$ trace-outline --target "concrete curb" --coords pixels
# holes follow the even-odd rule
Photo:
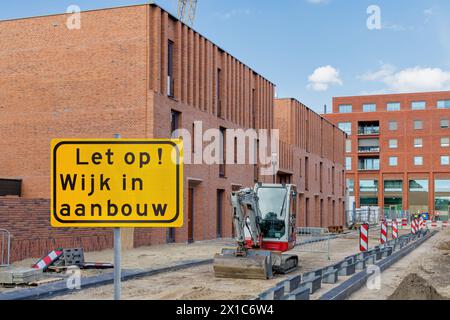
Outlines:
[[[357,291],[366,283],[367,279],[370,275],[364,270],[363,270],[341,284],[335,288],[332,289],[323,295],[321,296],[319,300],[343,300],[347,298],[352,294]],[[433,236],[438,232],[433,230],[431,233],[421,238],[400,250],[374,264],[379,267],[383,271],[390,267],[390,266],[404,257],[418,247],[424,242]]]
[[[53,297],[67,294],[78,291],[67,288],[66,281],[61,281],[53,284],[44,285],[40,287],[25,289],[21,289],[0,294],[0,300],[34,300]],[[212,263],[214,259],[208,259],[204,260],[193,260],[167,267],[153,269],[137,270],[122,270],[122,280],[126,281],[143,277],[151,276],[164,273],[177,271]],[[83,278],[81,280],[81,286],[82,290],[98,286],[113,284],[113,272],[112,272],[101,275]]]

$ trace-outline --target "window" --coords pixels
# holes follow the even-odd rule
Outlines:
[[[441,147],[450,147],[450,138],[448,137],[445,137],[441,138]]]
[[[354,191],[354,180],[352,179],[346,179],[347,188],[349,193],[349,195],[353,195]]]
[[[423,121],[419,120],[415,120],[413,124],[414,130],[419,130],[423,129]]]
[[[352,170],[352,158],[350,157],[346,157],[346,170],[348,171]]]
[[[440,127],[444,129],[446,129],[450,127],[450,124],[448,119],[441,119],[440,123]]]
[[[389,165],[392,166],[397,166],[398,164],[398,157],[389,157]]]
[[[340,123],[338,124],[338,128],[343,131],[349,135],[351,135],[352,130],[352,126],[351,122],[343,122],[345,123]]]
[[[415,138],[414,141],[414,147],[417,148],[422,148],[423,146],[423,139],[421,138]]]
[[[219,177],[224,178],[226,174],[225,164],[226,162],[225,158],[226,142],[226,128],[220,127],[220,141],[219,160]]]
[[[217,70],[217,90],[216,94],[217,98],[217,116],[219,117],[223,117],[222,110],[221,92],[222,84],[222,75],[221,70],[219,67]]]
[[[173,56],[174,50],[174,44],[175,43],[170,40],[168,42],[168,55],[167,70],[168,74],[167,81],[167,93],[169,97],[174,97],[174,78],[173,80],[174,72]]]
[[[396,139],[390,139],[389,142],[389,148],[394,149],[398,148],[398,140]]]
[[[378,180],[360,180],[360,186],[359,184],[360,192],[360,205],[361,207],[370,206],[377,206],[378,204]]]
[[[177,111],[173,110],[171,110],[171,134],[170,132],[171,138],[178,138],[178,137],[174,135],[174,134],[176,130],[180,129],[180,123],[181,113]]]
[[[408,197],[409,201],[408,205],[411,212],[428,212],[429,194],[428,195],[429,189],[429,182],[425,179],[423,180],[417,179],[409,181],[409,193]]]
[[[346,151],[347,153],[351,153],[352,151],[352,141],[348,139],[346,141]]]
[[[424,101],[415,101],[411,103],[411,109],[414,110],[422,110],[426,109],[426,102]]]
[[[400,111],[401,104],[398,102],[392,102],[387,104],[387,111]]]
[[[421,156],[415,156],[414,159],[414,165],[417,166],[422,166],[423,164],[423,157]]]
[[[396,121],[390,121],[389,124],[389,129],[390,131],[394,131],[398,130],[398,122]]]
[[[444,221],[448,219],[450,204],[450,179],[436,179],[435,182],[435,207],[436,219],[438,217]]]
[[[351,113],[352,111],[352,105],[339,105],[339,113]]]
[[[437,104],[437,107],[440,109],[450,109],[450,100],[439,100]]]
[[[376,104],[363,104],[363,112],[376,112]]]
[[[441,156],[441,165],[450,165],[450,156]]]

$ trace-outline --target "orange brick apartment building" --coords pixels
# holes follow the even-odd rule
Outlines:
[[[355,206],[378,206],[385,209],[406,210],[413,212],[434,212],[447,219],[450,205],[450,92],[440,92],[342,97],[333,98],[333,114],[326,114],[327,118],[349,134],[346,146],[347,185],[350,196],[355,198]]]
[[[0,22],[0,158],[0,194],[17,196],[0,197],[0,226],[13,232],[13,260],[45,254],[51,248],[82,246],[88,251],[112,247],[112,232],[108,229],[52,229],[49,225],[49,175],[50,139],[55,138],[110,138],[118,132],[124,138],[169,138],[174,129],[185,128],[193,132],[193,121],[202,121],[203,128],[242,128],[269,129],[276,128],[274,110],[285,101],[274,102],[274,85],[257,73],[156,5],[139,5],[118,8],[81,12],[81,30],[66,29],[67,14],[13,20]],[[297,103],[295,108],[310,125],[297,124],[293,137],[284,131],[281,138],[280,163],[279,182],[288,178],[300,186],[298,223],[317,226],[343,220],[343,186],[335,185],[333,181],[340,182],[344,164],[345,134]],[[258,176],[253,165],[228,165],[185,165],[185,226],[180,229],[135,229],[131,236],[134,246],[171,242],[183,242],[232,236],[229,191],[261,181],[272,182],[272,176]],[[320,218],[316,218],[315,208],[324,200]],[[315,188],[315,183],[319,180],[319,164],[323,186]],[[337,149],[320,145],[333,141]],[[301,179],[304,175],[309,184],[305,186]],[[275,113],[279,122],[283,115]]]

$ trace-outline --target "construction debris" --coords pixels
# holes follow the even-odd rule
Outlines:
[[[42,274],[42,269],[30,268],[8,268],[8,269],[0,271],[0,284],[11,285],[27,284],[28,283],[37,281],[41,279],[43,275]]]

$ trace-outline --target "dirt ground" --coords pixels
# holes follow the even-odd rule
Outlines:
[[[218,299],[230,300],[235,299],[250,299],[287,277],[285,276],[278,276],[270,280],[219,279],[214,277],[211,264],[199,267],[127,281],[122,284],[122,299],[129,299],[143,300],[152,299],[168,299],[172,300],[183,299],[189,300]],[[219,252],[222,247],[233,244],[231,240],[225,241],[212,241],[187,245],[166,245],[135,249],[124,254],[124,266],[144,268],[167,265],[171,263],[200,258],[211,258],[215,253]],[[358,234],[354,233],[337,238],[330,241],[330,261],[325,253],[302,252],[306,247],[296,247],[288,253],[298,254],[300,261],[300,269],[291,275],[310,271],[337,262],[359,250],[359,241]],[[57,300],[75,300],[96,299],[105,300],[112,299],[113,293],[113,285],[108,285],[95,288],[77,291],[72,294],[53,298]],[[369,245],[374,246],[378,243],[379,231],[372,231]],[[313,295],[312,299],[317,298],[331,288],[324,285],[322,289]],[[93,254],[95,258],[107,258],[107,252]]]
[[[396,300],[429,300],[450,299],[450,230],[447,229],[434,236],[408,255],[393,265],[381,274],[381,283],[380,290],[371,290],[365,287],[353,294],[350,298],[352,300],[385,300],[389,299]]]

